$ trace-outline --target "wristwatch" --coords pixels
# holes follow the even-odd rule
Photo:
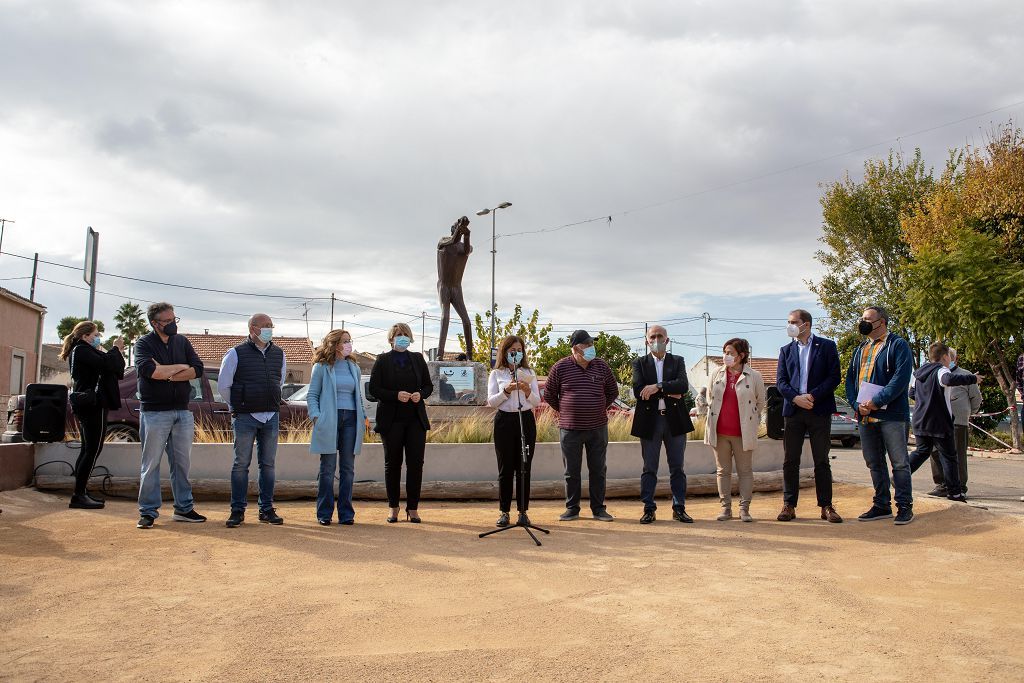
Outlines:
[[[658,382],[656,385],[659,390],[663,389],[662,388],[662,382]]]

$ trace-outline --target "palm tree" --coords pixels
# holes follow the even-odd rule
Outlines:
[[[129,300],[120,306],[114,317],[117,328],[124,340],[128,351],[128,364],[131,365],[132,348],[134,341],[147,332],[147,328],[142,308]]]

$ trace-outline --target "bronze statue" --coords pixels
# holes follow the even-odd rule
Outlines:
[[[444,351],[450,318],[450,309],[453,304],[462,320],[468,360],[472,360],[473,346],[471,324],[465,304],[462,289],[462,279],[472,248],[470,241],[469,219],[464,215],[451,226],[451,235],[440,239],[437,246],[438,293],[442,311],[442,318],[438,351],[438,360],[443,360]]]

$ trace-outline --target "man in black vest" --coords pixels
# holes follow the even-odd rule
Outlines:
[[[643,461],[641,480],[641,498],[644,504],[644,513],[639,522],[646,524],[655,522],[655,496],[661,447],[664,442],[670,475],[670,483],[673,499],[673,518],[679,522],[692,523],[692,519],[685,511],[686,476],[683,467],[687,436],[694,428],[681,396],[689,390],[684,358],[666,352],[669,339],[667,330],[658,324],[648,329],[647,342],[651,352],[633,362],[633,393],[637,400],[631,434],[640,438]]]
[[[245,342],[228,351],[222,362],[218,379],[219,391],[227,401],[231,411],[234,436],[234,458],[231,475],[231,512],[225,526],[234,528],[242,524],[247,503],[249,472],[254,442],[256,444],[259,472],[258,483],[259,522],[280,525],[284,521],[272,506],[275,481],[275,462],[279,431],[281,388],[287,374],[285,354],[280,347],[272,343],[273,323],[268,315],[260,313],[252,316],[249,321],[249,335]]]

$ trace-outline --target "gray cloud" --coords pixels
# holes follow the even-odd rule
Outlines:
[[[547,234],[503,238],[498,241],[499,303],[521,302],[560,322],[682,316],[704,306],[773,296],[783,316],[792,301],[814,304],[802,281],[818,272],[812,257],[820,227],[819,184],[859,170],[865,156],[886,154],[888,145],[744,183],[740,181],[1024,99],[1024,86],[1007,78],[1020,55],[1023,8],[1009,1],[936,5],[893,3],[527,3],[499,6],[454,2],[282,6],[278,3],[7,3],[0,7],[0,88],[17,95],[0,108],[0,143],[6,151],[0,185],[10,190],[0,211],[19,220],[4,247],[77,264],[83,226],[93,224],[103,233],[101,268],[156,280],[235,290],[340,296],[399,310],[436,312],[433,246],[454,218],[508,199],[514,206],[498,215],[498,233],[532,230],[639,207],[625,216]],[[242,312],[264,307],[280,316],[295,306],[114,281],[107,287],[146,299],[171,297],[195,307]],[[465,281],[471,310],[485,311],[490,296],[490,221],[473,220],[474,253]],[[920,144],[932,164],[1007,112],[901,140],[906,152]],[[54,288],[44,291],[54,312],[79,310],[82,294]],[[201,326],[231,326],[230,318],[197,312],[189,317]],[[394,316],[363,311],[356,318],[381,327]],[[732,187],[649,208],[638,208],[725,185]],[[0,259],[0,276],[22,274],[7,257]]]

